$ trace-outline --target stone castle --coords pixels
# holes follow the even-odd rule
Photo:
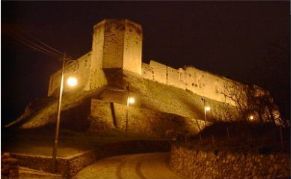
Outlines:
[[[152,60],[147,64],[142,62],[142,46],[143,34],[142,27],[136,23],[126,19],[121,20],[111,19],[105,19],[94,26],[93,31],[92,51],[77,59],[77,63],[71,63],[66,66],[65,71],[65,77],[72,74],[79,77],[79,90],[88,91],[96,89],[106,85],[107,81],[104,72],[105,69],[120,69],[136,75],[142,78],[158,82],[163,84],[172,86],[189,91],[197,95],[233,106],[241,105],[238,100],[245,105],[247,105],[247,85],[238,82],[230,79],[191,67],[187,67],[176,69]],[[51,75],[49,85],[48,96],[52,96],[57,95],[60,82],[61,71],[58,71]],[[253,96],[262,96],[266,95],[270,98],[269,92],[259,87],[255,86]],[[279,112],[276,108],[268,111],[268,115],[273,114],[276,118],[280,118]],[[65,88],[65,92],[69,90]]]

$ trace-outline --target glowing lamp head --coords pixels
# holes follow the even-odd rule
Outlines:
[[[133,97],[128,97],[127,102],[128,105],[134,104],[135,102],[135,98]]]
[[[209,112],[211,108],[210,107],[210,106],[205,106],[205,108],[204,108],[207,113],[208,110]]]
[[[72,76],[68,77],[67,81],[67,85],[70,87],[74,87],[77,86],[78,82],[77,78]]]
[[[249,120],[254,120],[254,116],[252,115],[250,115],[249,118]]]

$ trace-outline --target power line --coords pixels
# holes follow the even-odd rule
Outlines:
[[[58,55],[52,53],[46,50],[41,48],[42,47],[38,47],[33,44],[31,44],[27,41],[23,39],[18,38],[20,39],[15,39],[15,40],[28,47],[32,49],[42,53],[46,55],[53,56],[59,57],[58,56]]]
[[[39,44],[35,44],[35,43],[24,38],[20,37],[16,35],[16,36],[13,37],[15,40],[19,42],[28,47],[40,52],[47,55],[59,57],[60,55],[54,52],[47,50],[49,49],[42,48],[44,47],[37,45]]]
[[[51,46],[31,35],[29,35],[26,33],[17,28],[14,28],[14,29],[10,27],[11,28],[5,28],[5,32],[15,40],[22,44],[30,48],[46,55],[57,57],[60,57],[62,58],[64,54],[62,52]],[[73,59],[72,57],[68,56],[66,58]],[[61,58],[57,58],[59,59]]]
[[[63,53],[55,48],[54,48],[40,40],[35,37],[31,36],[30,34],[26,34],[26,36],[28,36],[32,39],[43,45],[48,48],[52,50],[61,55],[63,55]]]
[[[37,43],[31,40],[26,37],[25,36],[25,35],[19,33],[19,32],[12,29],[9,29],[5,32],[7,32],[9,36],[10,36],[15,40],[28,47],[43,53],[46,54],[52,55],[54,56],[58,56],[60,55],[55,52],[42,45],[40,45]]]

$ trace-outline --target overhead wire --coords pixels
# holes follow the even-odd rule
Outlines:
[[[16,34],[13,38],[24,45],[33,49],[47,55],[59,57],[61,55],[54,53],[56,52],[49,51],[49,50],[44,48],[41,46],[40,46],[37,44],[24,38],[20,37],[17,35]]]
[[[25,36],[25,35],[19,33],[19,32],[9,29],[8,30],[8,35],[9,35],[15,40],[26,46],[43,53],[45,54],[54,55],[52,56],[56,56],[60,55],[55,52],[49,49],[38,44],[31,40],[26,37]]]
[[[31,35],[29,35],[26,33],[25,33],[19,29],[14,27],[15,28],[11,28],[11,27],[9,28],[5,28],[5,32],[15,40],[24,45],[32,49],[42,53],[46,55],[57,57],[63,57],[65,55],[62,52],[51,46]],[[73,59],[72,57],[67,55],[66,58]],[[59,59],[61,58],[57,58]]]
[[[36,41],[46,47],[52,50],[61,55],[62,55],[64,54],[60,51],[54,48],[40,40],[35,37],[32,36],[28,34],[26,35],[28,36]]]

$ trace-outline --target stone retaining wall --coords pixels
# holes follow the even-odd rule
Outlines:
[[[83,152],[73,156],[57,158],[57,173],[61,173],[64,178],[69,178],[74,175],[80,170],[84,167],[92,163],[96,160],[96,156],[94,151],[86,151],[88,152]],[[18,159],[20,167],[21,166],[23,166],[47,172],[53,172],[52,167],[52,161],[51,157],[47,156],[41,156],[22,154],[17,154],[15,153],[11,155]]]
[[[170,146],[167,141],[126,141],[122,142],[112,143],[99,147],[98,149],[84,152],[71,156],[65,157],[57,157],[57,173],[61,174],[65,178],[70,178],[79,172],[83,168],[89,165],[99,159],[116,155],[131,153],[158,152],[162,152],[169,151]],[[11,156],[17,159],[19,163],[19,166],[21,166],[43,171],[48,172],[53,172],[52,167],[52,160],[51,156],[31,155],[26,154],[12,153]]]
[[[289,159],[290,155],[283,153],[262,154],[250,153],[236,153],[224,151],[219,151],[215,150],[211,151],[203,151],[196,149],[189,149],[185,147],[176,145],[172,145],[171,151],[170,164],[171,168],[175,171],[184,176],[190,179],[199,178],[222,178],[226,179],[241,178],[263,179],[272,178],[290,178],[290,163]]]
[[[186,131],[194,133],[198,133],[199,129],[197,125],[198,122],[200,127],[204,124],[202,120],[197,119],[194,121],[190,119],[186,118],[173,114],[161,112],[156,110],[152,110],[145,108],[135,107],[138,105],[132,106],[127,106],[123,104],[108,102],[96,99],[91,99],[90,127],[87,131],[96,133],[101,132],[105,130],[112,129],[117,129],[121,131],[126,131],[133,135],[140,135],[152,137],[169,137],[166,132],[172,131],[175,135],[179,133],[185,133]]]

